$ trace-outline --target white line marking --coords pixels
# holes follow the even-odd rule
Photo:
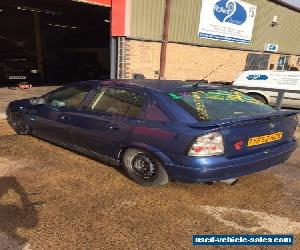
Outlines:
[[[263,212],[259,212],[248,210],[241,209],[220,207],[206,206],[200,206],[200,209],[209,215],[213,216],[214,218],[228,226],[235,228],[239,230],[243,230],[248,231],[252,233],[263,230],[267,230],[274,234],[290,234],[288,233],[295,234],[300,233],[300,223],[292,220],[288,218],[268,214]],[[253,219],[255,216],[253,223],[256,226],[250,227],[243,226],[239,224],[239,214],[244,218],[249,216],[249,219]],[[224,217],[230,215],[234,215],[235,220],[225,219]]]

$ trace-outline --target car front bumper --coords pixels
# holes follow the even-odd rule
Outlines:
[[[170,154],[166,155],[174,162],[178,162],[178,165],[169,164],[165,164],[166,168],[168,172],[174,180],[182,182],[208,182],[228,179],[246,175],[266,169],[277,165],[287,160],[291,154],[297,147],[297,143],[295,139],[293,139],[283,145],[259,153],[232,158],[228,158],[224,156],[204,157],[194,157]]]

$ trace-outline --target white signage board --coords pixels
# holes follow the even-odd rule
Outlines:
[[[265,51],[273,52],[277,52],[279,48],[280,47],[276,44],[269,44],[269,43],[265,45]]]
[[[200,15],[200,19],[198,32],[198,36],[201,38],[241,43],[248,44],[250,43],[256,14],[256,6],[239,0],[202,0],[202,7]]]
[[[300,90],[300,71],[282,71],[260,70],[256,70],[258,71],[252,70],[254,71],[245,71],[240,74],[234,81],[233,85],[239,86],[260,87],[265,87],[281,89],[281,88],[285,89],[294,90]]]

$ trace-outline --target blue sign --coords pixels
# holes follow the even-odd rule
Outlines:
[[[217,2],[216,3],[213,9],[215,17],[221,22],[226,22],[231,23],[237,25],[241,25],[245,22],[247,18],[247,14],[245,8],[237,2],[229,0],[221,0]]]
[[[240,0],[202,0],[202,6],[200,16],[200,20],[198,32],[198,37],[205,39],[218,40],[230,42],[235,42],[240,43],[249,44],[251,40],[253,27],[256,14],[256,6]]]
[[[276,52],[278,51],[278,47],[280,47],[276,44],[268,44],[270,43],[266,44],[265,49],[265,51]]]
[[[249,80],[267,80],[268,78],[268,76],[266,75],[255,74],[253,75],[249,75],[246,77],[248,81]]]

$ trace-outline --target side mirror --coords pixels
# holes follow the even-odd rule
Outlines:
[[[45,99],[42,97],[36,97],[32,98],[29,100],[31,105],[38,105],[45,104]]]

